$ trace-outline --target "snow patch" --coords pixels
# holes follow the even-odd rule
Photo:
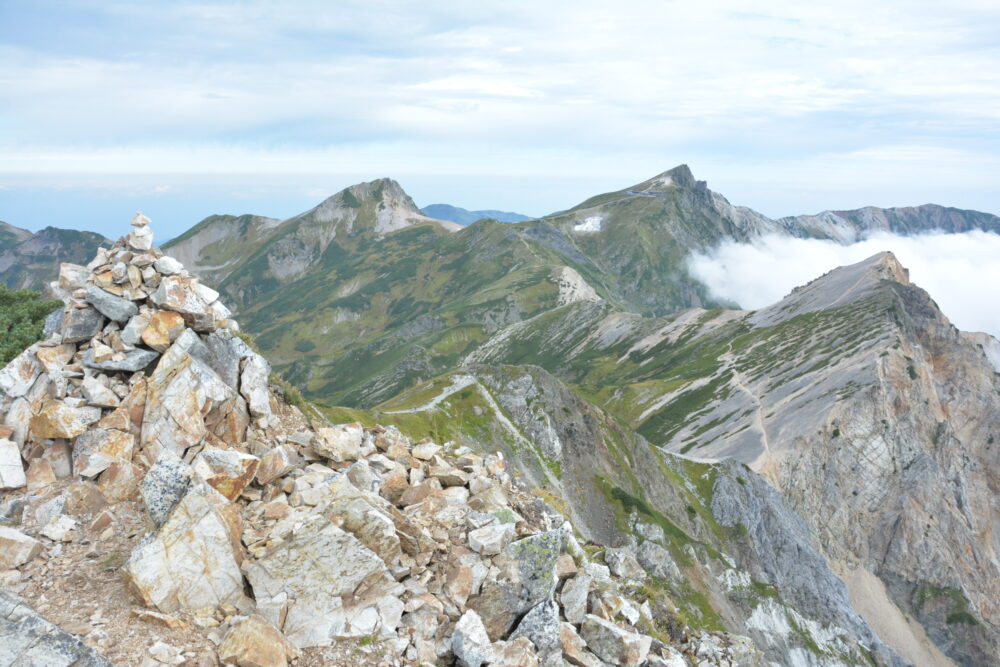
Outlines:
[[[584,219],[583,222],[577,224],[573,227],[573,231],[579,233],[596,233],[602,231],[603,217],[599,216],[591,216]]]

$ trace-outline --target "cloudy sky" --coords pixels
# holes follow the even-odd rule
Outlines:
[[[594,193],[625,187],[683,162],[731,200],[776,216],[834,208],[933,202],[1000,213],[1000,4],[993,0],[869,0],[741,2],[602,1],[390,2],[385,0],[239,3],[9,0],[0,2],[0,219],[32,230],[51,223],[118,235],[132,212],[140,207],[154,218],[160,237],[174,235],[210,213],[257,213],[285,218],[354,182],[392,175],[423,205],[442,201],[470,208],[500,208],[538,215],[572,205]]]

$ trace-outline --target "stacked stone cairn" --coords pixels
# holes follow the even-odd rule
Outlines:
[[[44,336],[0,372],[0,574],[16,583],[19,568],[83,528],[86,511],[102,516],[130,503],[143,508],[146,533],[120,569],[134,600],[162,619],[183,619],[210,634],[219,664],[270,666],[300,662],[309,649],[365,640],[387,647],[381,664],[538,665],[685,665],[681,653],[641,632],[652,620],[649,606],[621,595],[619,584],[643,572],[634,561],[592,562],[561,515],[514,483],[500,454],[482,455],[450,443],[414,442],[393,428],[330,425],[285,404],[269,383],[270,365],[238,335],[238,327],[216,293],[154,247],[148,219],[140,214],[131,222],[135,229],[85,266],[63,264],[53,289],[66,305],[47,320]],[[14,594],[0,590],[0,664],[104,665],[99,643],[83,641],[50,624]],[[145,664],[180,664],[158,643]]]

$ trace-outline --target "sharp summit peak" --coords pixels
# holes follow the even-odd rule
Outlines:
[[[652,187],[675,186],[687,188],[695,187],[698,183],[688,165],[683,163],[670,169],[660,173],[634,187],[637,189],[648,189]]]

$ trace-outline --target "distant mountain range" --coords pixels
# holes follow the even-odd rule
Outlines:
[[[98,246],[110,244],[109,240],[97,233],[47,227],[36,233],[21,229],[0,221],[0,281],[12,289],[30,288],[43,289],[58,273],[59,263],[64,262],[78,263],[89,261]]]
[[[495,210],[479,210],[471,211],[466,209],[445,204],[433,204],[420,209],[425,215],[441,220],[451,221],[463,225],[469,225],[481,219],[491,219],[503,222],[518,222],[530,219],[530,217],[518,213]]]

